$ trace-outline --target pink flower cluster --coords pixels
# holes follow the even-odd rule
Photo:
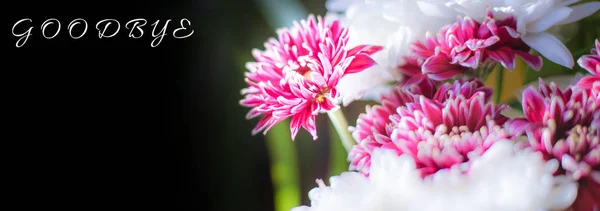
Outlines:
[[[337,82],[346,75],[359,72],[375,64],[369,56],[383,48],[379,46],[361,45],[350,49],[346,44],[349,38],[348,30],[340,26],[339,20],[327,25],[325,20],[319,16],[316,21],[312,14],[307,20],[303,20],[292,29],[283,28],[278,31],[278,39],[271,38],[265,45],[265,51],[260,51],[255,49],[252,53],[256,60],[247,64],[246,81],[249,87],[242,90],[242,94],[246,96],[240,103],[244,106],[252,108],[247,115],[248,119],[263,115],[253,131],[254,135],[262,130],[266,133],[270,128],[291,116],[290,127],[293,140],[301,127],[308,131],[315,140],[317,137],[315,118],[319,113],[333,110],[338,108],[336,97],[340,97],[336,89]]]
[[[566,176],[571,179],[578,181],[579,187],[576,200],[570,208],[574,211],[580,211],[600,209],[600,97],[597,93],[600,93],[600,43],[597,39],[590,55],[584,55],[578,59],[578,64],[592,74],[583,78],[575,85],[562,90],[552,81],[549,85],[540,78],[538,89],[531,87],[527,88],[523,93],[522,105],[525,117],[513,120],[519,127],[512,127],[511,131],[518,134],[523,133],[527,136],[527,146],[542,153],[546,159],[556,159],[560,161],[560,167],[557,173]]]
[[[410,155],[423,178],[441,171],[450,169],[468,173],[471,157],[483,155],[493,144],[502,141],[514,141],[520,137],[527,137],[519,146],[538,152],[547,160],[555,159],[559,161],[558,175],[579,183],[577,197],[570,210],[579,211],[600,209],[600,41],[596,40],[591,54],[580,57],[577,63],[591,74],[582,78],[577,84],[561,89],[554,83],[547,84],[540,78],[538,88],[529,87],[522,93],[523,118],[508,118],[502,114],[509,106],[490,102],[493,91],[477,78],[464,78],[459,76],[468,72],[481,71],[498,64],[509,70],[513,70],[518,56],[536,71],[542,67],[542,57],[530,54],[530,47],[525,44],[517,30],[517,22],[513,16],[497,21],[489,11],[487,17],[480,23],[468,17],[459,17],[455,23],[442,27],[438,33],[414,44],[411,49],[411,55],[404,56],[405,63],[397,68],[408,79],[397,84],[387,93],[380,96],[380,105],[366,106],[366,113],[360,114],[355,127],[350,130],[356,143],[348,154],[349,168],[370,176],[371,154],[378,148],[391,149],[399,155]],[[311,16],[290,28],[277,30],[278,38],[270,38],[264,45],[265,50],[252,50],[256,61],[247,63],[246,82],[249,86],[241,91],[244,98],[239,104],[251,108],[247,115],[248,119],[263,116],[253,130],[253,134],[268,130],[285,119],[290,118],[291,138],[295,138],[302,127],[316,140],[317,134],[315,119],[318,113],[339,110],[338,101],[339,93],[336,87],[341,78],[350,74],[358,73],[376,64],[370,56],[384,47],[370,45],[348,46],[349,32],[336,20],[328,22],[324,18]]]
[[[495,20],[491,12],[488,15],[482,23],[478,23],[469,17],[460,18],[453,24],[445,26],[434,36],[428,36],[424,42],[416,42],[412,49],[413,55],[404,57],[406,63],[398,68],[404,74],[410,77],[408,84],[412,84],[415,81],[422,81],[424,77],[437,81],[444,81],[470,70],[474,70],[490,63],[491,61],[498,62],[504,67],[510,70],[514,69],[516,56],[520,57],[528,64],[536,70],[540,69],[542,65],[542,58],[529,53],[530,47],[525,44],[520,38],[519,34],[516,30],[516,22],[513,17],[509,17],[502,20]]]
[[[481,155],[493,144],[502,140],[513,140],[525,134],[527,140],[522,146],[540,152],[546,160],[557,159],[561,165],[556,175],[565,175],[569,179],[578,181],[579,185],[577,198],[571,207],[573,211],[593,210],[600,207],[600,98],[582,86],[571,86],[564,90],[559,89],[554,83],[546,84],[540,78],[539,89],[531,87],[524,91],[522,102],[525,117],[510,119],[499,113],[508,106],[489,103],[493,91],[475,79],[465,80],[461,79],[450,83],[446,83],[437,89],[434,95],[425,96],[420,93],[397,88],[381,98],[382,106],[367,107],[367,113],[361,115],[357,121],[357,127],[353,134],[358,143],[349,154],[350,169],[359,171],[369,177],[371,153],[377,148],[393,149],[398,155],[407,154],[412,156],[424,177],[444,169],[457,168],[463,170],[468,169],[469,157],[473,155]]]
[[[586,88],[578,86],[571,86],[562,91],[553,83],[547,84],[540,79],[538,89],[530,87],[524,91],[522,102],[525,118],[514,120],[519,123],[522,130],[513,131],[517,133],[525,132],[529,143],[529,147],[544,154],[546,159],[557,159],[560,163],[559,174],[563,174],[574,180],[578,180],[580,185],[577,198],[573,205],[574,211],[593,210],[593,206],[600,208],[600,175],[600,100],[597,95],[593,96]]]

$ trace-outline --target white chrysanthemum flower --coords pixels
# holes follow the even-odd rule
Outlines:
[[[574,64],[573,58],[570,52],[557,36],[550,33],[553,27],[575,22],[581,19],[591,15],[600,9],[600,2],[591,2],[575,5],[574,4],[580,0],[438,0],[445,1],[446,5],[465,15],[469,16],[480,22],[485,18],[488,9],[492,9],[496,17],[500,19],[509,16],[515,17],[517,22],[517,30],[520,34],[523,41],[533,49],[537,51],[549,60],[565,67],[572,68]]]
[[[341,20],[343,24],[349,28],[350,38],[348,46],[364,45],[380,45],[386,47],[381,51],[371,56],[378,64],[361,72],[344,77],[338,84],[337,88],[342,96],[342,101],[345,106],[355,100],[363,99],[367,96],[374,96],[374,100],[378,100],[378,94],[391,82],[402,80],[402,76],[396,70],[398,66],[404,64],[403,57],[409,55],[409,46],[417,40],[424,39],[427,32],[435,33],[444,25],[454,22],[456,16],[445,16],[441,17],[428,15],[423,11],[426,7],[421,7],[422,0],[328,0],[327,7],[330,12],[343,12],[344,16]],[[452,10],[447,8],[448,12]]]
[[[558,167],[557,161],[553,160],[545,162],[541,154],[527,150],[515,151],[512,142],[502,141],[495,144],[480,157],[472,157],[467,174],[459,167],[439,171],[432,176],[422,179],[420,172],[416,168],[415,163],[411,156],[405,155],[398,156],[392,151],[378,148],[374,151],[371,166],[371,173],[368,178],[359,173],[353,172],[346,172],[330,179],[331,186],[326,186],[322,181],[318,181],[319,187],[310,191],[311,206],[302,206],[291,209],[295,211],[316,210],[377,210],[432,211],[447,210],[474,211],[489,210],[507,211],[560,210],[565,209],[572,203],[576,196],[577,190],[576,184],[562,177],[553,177],[553,173]]]

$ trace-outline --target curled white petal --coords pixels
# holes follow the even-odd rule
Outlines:
[[[574,64],[573,57],[568,49],[559,39],[552,35],[544,32],[540,33],[530,34],[522,37],[522,40],[533,49],[537,51],[545,57],[551,61],[568,68],[572,68]]]

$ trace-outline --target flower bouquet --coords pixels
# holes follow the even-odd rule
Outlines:
[[[587,43],[586,52],[577,58],[564,44],[569,38],[569,27],[600,10],[599,1],[552,0],[330,0],[326,4],[328,12],[324,17],[311,15],[287,28],[278,29],[276,38],[269,39],[262,50],[252,50],[255,61],[248,63],[245,77],[248,87],[242,90],[241,105],[250,108],[247,118],[261,117],[252,133],[267,133],[271,128],[284,120],[289,119],[292,140],[303,127],[314,140],[318,140],[315,117],[323,113],[328,115],[348,153],[349,171],[330,178],[328,187],[324,181],[317,179],[317,186],[308,193],[312,204],[296,207],[292,210],[413,210],[417,211],[442,210],[553,210],[600,211],[600,41],[595,37],[595,43]],[[556,65],[569,69],[579,66],[588,72],[581,74],[567,74],[560,77],[539,78],[536,84],[524,85],[517,95],[520,101],[514,106],[499,101],[500,82],[493,88],[483,83],[494,73],[515,70],[519,63],[526,66],[525,71],[544,72],[547,65]],[[378,103],[367,108],[350,127],[340,108],[360,100],[372,100]]]

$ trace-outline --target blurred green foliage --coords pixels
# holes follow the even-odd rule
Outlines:
[[[285,120],[271,129],[267,135],[267,145],[269,149],[271,164],[271,175],[274,187],[275,201],[275,210],[288,210],[300,204],[300,189],[298,175],[299,177],[296,151],[293,143],[290,137],[289,126],[289,120]]]

